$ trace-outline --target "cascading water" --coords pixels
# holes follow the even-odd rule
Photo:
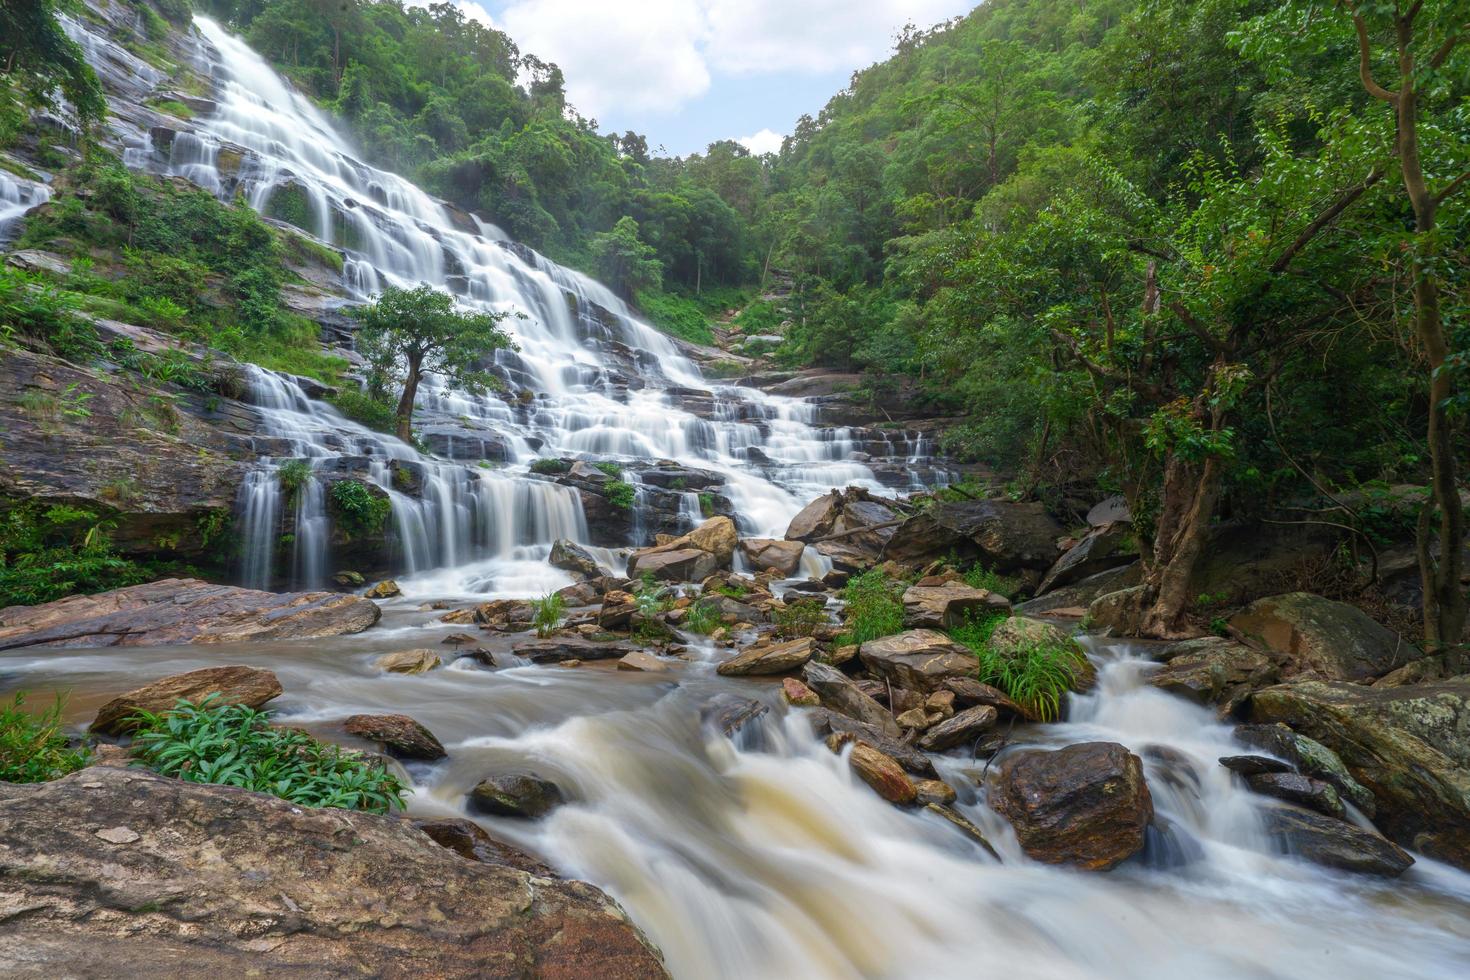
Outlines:
[[[506,322],[520,349],[497,354],[497,370],[528,402],[473,397],[447,390],[431,376],[420,391],[418,422],[431,427],[436,449],[452,454],[494,442],[503,468],[491,475],[428,457],[402,442],[368,432],[303,394],[293,380],[252,369],[252,400],[264,410],[266,432],[320,469],[332,458],[359,456],[422,466],[423,493],[412,499],[387,482],[381,466],[366,473],[391,499],[398,557],[407,573],[437,572],[421,584],[405,582],[412,594],[431,586],[458,595],[495,588],[494,558],[523,562],[529,555],[505,549],[550,548],[554,536],[586,532],[583,518],[564,513],[568,494],[531,479],[515,492],[519,526],[508,536],[491,511],[537,456],[576,455],[633,460],[670,460],[716,472],[746,533],[779,534],[800,505],[831,487],[855,484],[881,489],[870,468],[853,460],[856,446],[848,430],[817,428],[812,404],[731,385],[710,385],[670,339],[637,319],[621,300],[601,284],[505,240],[499,229],[437,201],[400,177],[359,163],[333,124],[238,39],[210,20],[199,18],[202,67],[215,81],[217,108],[201,115],[192,131],[140,137],[125,155],[130,165],[182,176],[222,196],[241,194],[262,212],[289,214],[304,230],[347,250],[343,287],[361,299],[388,284],[410,286],[423,281],[452,292],[467,307],[521,314]],[[298,529],[291,543],[292,586],[320,585],[332,566],[320,495],[308,485],[294,495]],[[282,545],[257,522],[280,521],[280,508],[265,501],[258,476],[242,487],[240,512],[248,548]],[[121,62],[107,42],[70,23],[93,57]],[[253,585],[285,555],[274,552],[245,559]],[[688,396],[709,403],[706,419],[684,407]],[[273,471],[287,455],[275,452],[261,467]]]

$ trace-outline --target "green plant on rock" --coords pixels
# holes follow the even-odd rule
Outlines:
[[[613,507],[624,510],[630,510],[634,507],[636,500],[636,489],[630,484],[617,479],[604,485],[604,496]]]
[[[950,637],[970,650],[978,660],[978,680],[1002,690],[1032,717],[1041,721],[1053,721],[1059,717],[1063,698],[1074,687],[1086,668],[1085,656],[1073,644],[1037,640],[1020,643],[999,651],[991,641],[996,628],[1008,618],[1003,614],[972,614],[967,615],[963,625],[950,631]]]
[[[952,639],[974,652],[986,649],[996,628],[1008,617],[1004,612],[981,613],[971,610],[965,613],[963,624],[950,630],[949,634]]]
[[[58,778],[83,768],[90,760],[90,751],[84,747],[73,747],[62,732],[61,716],[64,701],[59,694],[52,706],[38,715],[24,710],[25,692],[17,692],[9,705],[0,706],[0,782],[19,783],[35,783]]]
[[[391,510],[391,503],[387,497],[375,493],[365,484],[357,480],[340,480],[333,484],[329,496],[331,506],[338,518],[339,526],[351,539],[380,533]]]
[[[555,475],[568,472],[572,465],[564,460],[557,458],[539,458],[532,461],[529,468],[530,472],[541,475]]]
[[[277,479],[282,490],[288,499],[293,499],[312,478],[313,472],[311,465],[306,459],[291,459],[281,464],[277,470]]]
[[[823,599],[809,599],[807,600],[792,600],[784,607],[773,612],[772,619],[776,626],[776,632],[783,638],[790,639],[813,635],[819,627],[827,624],[828,618]]]
[[[682,627],[690,632],[702,635],[707,635],[713,632],[721,626],[721,618],[716,604],[709,600],[700,600],[689,606],[682,622]]]
[[[196,704],[182,699],[170,710],[160,713],[140,712],[131,719],[135,726],[131,752],[140,763],[162,774],[193,782],[233,786],[271,794],[302,806],[340,808],[382,813],[404,806],[405,785],[382,765],[370,761],[360,753],[329,745],[299,731],[270,726],[271,713],[236,704],[222,704],[213,694]]]
[[[621,477],[623,470],[621,464],[613,461],[603,461],[593,464],[597,469],[616,480]]]
[[[901,632],[903,623],[902,584],[889,579],[880,569],[873,569],[849,580],[841,595],[846,605],[843,615],[846,628],[841,641],[847,644],[859,644]]]
[[[33,501],[0,510],[0,606],[39,604],[76,594],[86,594],[137,584],[149,579],[148,570],[115,554],[107,534],[114,524],[89,510],[60,505],[47,507]]]
[[[700,510],[703,517],[708,518],[715,516],[715,506],[714,497],[711,493],[705,492],[698,493],[698,501]]]
[[[554,592],[530,601],[533,610],[532,623],[538,638],[546,638],[562,625],[565,618],[565,598],[559,593]]]
[[[391,434],[395,431],[396,419],[393,405],[384,397],[376,396],[370,392],[351,389],[344,389],[329,397],[328,401],[345,417],[374,431]]]
[[[1015,577],[1002,575],[977,562],[968,570],[963,573],[965,583],[973,588],[985,590],[1008,597],[1013,596],[1021,586],[1020,580]]]

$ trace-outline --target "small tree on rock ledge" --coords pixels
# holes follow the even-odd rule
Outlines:
[[[498,349],[516,349],[510,337],[498,326],[510,313],[457,311],[450,296],[423,283],[412,289],[389,287],[372,303],[353,312],[361,327],[357,335],[358,351],[367,359],[374,386],[382,388],[390,383],[403,383],[395,414],[397,436],[404,441],[412,441],[411,421],[418,387],[424,372],[442,376],[447,386],[476,396],[499,384],[498,379],[477,366]]]

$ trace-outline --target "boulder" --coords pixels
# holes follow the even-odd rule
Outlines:
[[[1058,587],[1071,584],[1103,571],[1133,562],[1137,556],[1120,550],[1128,541],[1131,531],[1128,525],[1121,523],[1113,523],[1094,527],[1080,540],[1058,557],[1036,589],[1037,595],[1043,595]]]
[[[548,560],[553,567],[591,578],[600,576],[602,572],[595,558],[584,547],[565,539],[559,539],[553,544]]]
[[[526,853],[492,837],[475,822],[462,818],[438,818],[434,819],[413,819],[408,822],[441,846],[453,851],[465,859],[485,864],[507,866],[544,878],[558,878],[553,869]]]
[[[47,604],[0,609],[0,650],[26,646],[77,647],[152,646],[188,643],[207,644],[335,636],[361,632],[376,623],[382,613],[374,602],[357,596],[323,592],[281,594],[211,584],[193,579],[168,579],[87,596],[73,596]]]
[[[638,612],[637,598],[627,591],[616,589],[605,592],[596,623],[601,628],[611,630],[624,630],[629,628],[632,617]]]
[[[1355,780],[1372,792],[1376,805],[1375,823],[1393,842],[1470,870],[1470,677],[1429,684],[1382,688],[1304,680],[1256,692],[1248,705],[1253,722],[1283,722],[1336,752]]]
[[[707,520],[683,536],[671,542],[671,546],[696,548],[714,555],[720,567],[728,567],[732,561],[737,543],[737,530],[733,520],[726,516],[717,516]]]
[[[389,579],[378,582],[363,594],[367,599],[384,599],[397,597],[401,595],[401,590],[395,580]]]
[[[352,976],[374,974],[467,978],[497,975],[560,977],[593,975],[630,980],[665,976],[659,957],[611,900],[590,885],[541,877],[509,866],[466,860],[399,817],[300,806],[263,794],[166,778],[138,769],[92,768],[52,782],[32,785],[0,784],[0,820],[7,836],[0,863],[9,908],[30,909],[0,925],[0,973],[9,976]]]
[[[251,708],[259,708],[284,692],[274,672],[244,666],[219,666],[205,668],[167,677],[116,697],[101,706],[89,730],[99,734],[120,735],[132,729],[127,720],[139,711],[158,713],[172,709],[180,699],[196,703],[211,695],[217,695],[217,704],[241,704]]]
[[[751,567],[757,571],[771,571],[783,578],[793,576],[799,567],[805,546],[801,542],[762,538],[748,538],[740,541],[739,545],[742,556]]]
[[[944,689],[954,695],[956,705],[967,707],[986,705],[996,708],[997,712],[1020,717],[1024,717],[1027,713],[1004,692],[973,677],[967,676],[947,678],[944,682]]]
[[[625,655],[617,661],[616,669],[623,671],[663,673],[670,669],[669,664],[650,653],[643,650],[634,650]]]
[[[1374,679],[1423,656],[1420,651],[1397,634],[1375,622],[1357,607],[1300,592],[1259,599],[1230,618],[1229,629],[1280,664],[1283,679],[1308,678],[1332,681],[1361,681]]]
[[[1413,864],[1413,858],[1403,850],[1377,834],[1354,826],[1344,821],[1303,808],[1284,804],[1274,804],[1264,808],[1264,821],[1268,832],[1283,852],[1301,857],[1311,862],[1344,871],[1395,878]]]
[[[1133,585],[1100,594],[1088,604],[1085,620],[1091,630],[1109,631],[1115,634],[1124,634],[1138,623],[1139,610],[1147,595],[1147,588],[1142,585]]]
[[[935,586],[913,585],[903,593],[904,627],[911,629],[925,629],[948,630],[964,625],[968,617],[981,618],[994,615],[1009,615],[1011,610],[1010,602],[1006,597],[983,589],[976,589],[959,582]]]
[[[874,727],[890,737],[896,737],[901,733],[892,713],[866,694],[845,674],[831,666],[813,661],[803,666],[803,679],[821,700],[823,706]]]
[[[430,649],[411,649],[391,653],[381,656],[374,661],[374,667],[383,672],[403,674],[422,674],[439,667],[442,661],[438,653]]]
[[[1063,610],[1088,609],[1100,596],[1139,585],[1142,580],[1142,568],[1140,562],[1133,563],[1094,574],[1069,585],[1054,587],[1046,594],[1015,605],[1015,613],[1029,616],[1046,615],[1061,615]]]
[[[954,803],[957,797],[955,790],[946,783],[940,780],[917,780],[915,784],[917,795],[916,800],[919,806],[935,805],[940,806],[948,806]]]
[[[841,492],[836,490],[817,498],[803,508],[791,521],[785,535],[787,541],[808,542],[827,535],[833,532],[833,527],[840,515],[843,498]]]
[[[483,626],[503,626],[514,623],[528,623],[533,619],[534,611],[529,601],[517,599],[501,599],[482,603],[474,608],[472,614],[473,623]]]
[[[530,773],[511,772],[489,776],[472,788],[467,797],[471,808],[482,813],[495,816],[535,819],[541,817],[564,802],[561,790],[555,783]]]
[[[1345,809],[1341,799],[1330,784],[1298,773],[1288,772],[1251,773],[1245,777],[1247,784],[1254,792],[1299,805],[1334,818],[1341,819],[1345,817]]]
[[[931,752],[941,752],[960,745],[968,743],[994,727],[998,716],[995,708],[982,705],[966,709],[928,729],[918,742],[919,748]]]
[[[931,759],[922,752],[895,737],[890,736],[876,726],[864,723],[823,707],[811,710],[809,717],[814,734],[823,740],[834,734],[849,735],[873,745],[886,755],[896,760],[907,771],[925,778],[937,778],[937,772]]]
[[[789,704],[796,707],[816,707],[820,705],[820,698],[813,690],[799,680],[793,677],[785,677],[782,683],[782,698]]]
[[[629,574],[634,577],[649,575],[658,580],[672,582],[701,580],[719,568],[717,556],[697,548],[667,549],[667,545],[662,548],[640,550],[632,555],[629,567]]]
[[[1223,713],[1230,713],[1254,690],[1279,681],[1279,669],[1270,658],[1232,640],[1211,636],[1169,644],[1159,655],[1167,664],[1148,678],[1151,685],[1203,705],[1218,705]]]
[[[913,805],[917,800],[918,792],[913,782],[895,760],[864,741],[853,740],[852,751],[848,758],[849,764],[853,771],[883,799],[897,805]],[[833,735],[840,742],[851,737],[843,735]]]
[[[1222,756],[1218,761],[1222,766],[1244,776],[1272,773],[1286,773],[1291,771],[1291,765],[1283,761],[1265,756],[1255,755]]]
[[[859,655],[864,665],[876,676],[889,680],[896,685],[926,694],[942,688],[946,680],[953,677],[974,675],[978,667],[975,657],[944,634],[929,630],[910,630],[899,634],[870,641],[861,645]]]
[[[1376,802],[1372,792],[1355,780],[1339,756],[1325,745],[1282,724],[1237,725],[1232,734],[1240,742],[1271,754],[1289,764],[1276,768],[1264,768],[1259,771],[1287,771],[1292,768],[1329,783],[1336,789],[1340,797],[1352,803],[1369,818],[1376,816]]]
[[[796,670],[811,660],[816,651],[815,641],[808,636],[788,641],[767,645],[759,644],[748,648],[734,657],[719,664],[716,669],[719,674],[725,676],[740,676],[781,674]]]
[[[359,714],[348,717],[343,723],[343,729],[350,735],[381,744],[388,753],[398,758],[431,761],[447,757],[447,752],[437,738],[424,726],[408,716],[400,714]]]
[[[537,664],[556,663],[574,660],[581,661],[619,659],[642,648],[628,641],[616,640],[601,640],[572,635],[533,638],[520,641],[512,644],[512,653]]]
[[[1043,572],[1052,566],[1058,555],[1057,542],[1064,530],[1046,511],[1041,503],[1003,500],[981,500],[937,504],[922,514],[908,519],[894,531],[882,551],[881,558],[915,566],[954,556],[976,559],[997,571],[1004,573],[1027,569]]]
[[[1148,826],[1153,818],[1153,806],[1140,759],[1116,743],[1093,742],[1072,745],[1056,751],[1021,751],[1002,760],[990,800],[992,807],[1012,824],[1023,851],[1034,860],[1052,864],[1064,864],[1087,870],[1108,870],[1143,849]]]

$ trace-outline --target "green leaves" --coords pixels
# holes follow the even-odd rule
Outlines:
[[[84,767],[90,759],[90,752],[84,747],[72,748],[61,728],[62,697],[58,695],[52,706],[39,714],[24,710],[25,692],[18,692],[8,705],[0,705],[0,782],[33,783],[58,778]]]
[[[326,744],[302,732],[270,726],[270,714],[241,705],[223,705],[213,694],[197,704],[181,699],[172,710],[160,713],[138,712],[131,751],[140,762],[160,773],[193,782],[235,786],[277,796],[303,806],[354,809],[383,813],[403,806],[404,785],[380,764],[367,761],[361,754]]]
[[[449,294],[422,284],[410,290],[390,286],[373,302],[352,312],[361,325],[357,336],[358,350],[366,357],[373,372],[382,378],[407,378],[415,384],[421,371],[441,375],[448,386],[481,395],[497,381],[477,366],[499,349],[516,349],[510,337],[498,325],[511,314],[507,312],[457,311]]]
[[[538,599],[530,600],[533,612],[532,623],[538,638],[546,638],[561,625],[565,617],[565,599],[560,593],[550,593]]]

